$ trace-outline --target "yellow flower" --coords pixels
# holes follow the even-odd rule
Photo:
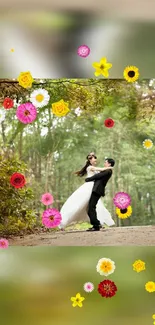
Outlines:
[[[74,307],[79,306],[77,307],[82,307],[83,306],[82,302],[86,299],[79,294],[81,293],[77,293],[75,297],[71,297],[71,301],[73,302],[72,305]]]
[[[145,270],[145,262],[144,262],[141,260],[136,260],[133,264],[133,270],[139,273],[140,272],[144,270]]]
[[[129,82],[135,82],[139,77],[139,69],[137,67],[133,66],[127,66],[124,70],[124,78]]]
[[[120,219],[125,219],[131,216],[132,212],[132,208],[133,207],[129,206],[125,209],[122,209],[116,208],[116,213]]]
[[[14,52],[14,48],[12,48],[11,47],[10,52]]]
[[[68,103],[64,102],[64,100],[61,100],[52,104],[52,110],[53,114],[54,114],[59,117],[65,116],[69,111],[70,111],[68,107]]]
[[[109,275],[113,273],[116,267],[114,261],[110,260],[112,259],[106,258],[101,258],[98,262],[96,268],[98,273],[99,271],[100,275],[108,276]]]
[[[146,291],[151,292],[149,293],[155,292],[155,283],[152,281],[150,281],[146,283],[145,286]]]
[[[155,314],[153,314],[152,317],[155,321]]]
[[[109,70],[112,66],[112,64],[107,62],[107,60],[105,57],[101,59],[99,63],[98,62],[94,62],[92,65],[94,69],[95,68],[96,69],[95,76],[103,75],[104,77],[108,77],[109,75],[108,68]]]
[[[143,147],[146,149],[151,149],[153,147],[153,143],[152,140],[148,139],[145,139],[143,142]]]
[[[19,85],[23,87],[24,88],[31,88],[32,86],[33,81],[34,81],[32,76],[30,72],[28,71],[26,72],[21,72],[18,77],[17,79],[19,83]]]

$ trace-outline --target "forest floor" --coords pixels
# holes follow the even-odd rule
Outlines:
[[[98,232],[86,232],[86,230],[75,230],[59,231],[48,233],[34,234],[11,238],[9,242],[11,246],[155,246],[155,226],[136,226],[134,227],[125,227],[113,228],[115,227],[103,229]]]

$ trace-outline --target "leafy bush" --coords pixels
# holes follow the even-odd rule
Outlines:
[[[20,189],[15,189],[10,183],[10,178],[13,173],[18,172],[25,175],[25,177],[28,176],[28,170],[26,164],[18,159],[18,158],[12,155],[6,153],[2,153],[0,157],[0,235],[6,235],[17,234],[24,230],[32,229],[37,221],[36,217],[36,212],[31,209],[32,201],[34,197],[32,189],[28,187],[28,184]]]

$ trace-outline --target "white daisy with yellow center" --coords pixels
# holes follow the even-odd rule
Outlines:
[[[49,103],[50,97],[47,90],[40,88],[42,89],[37,89],[32,92],[30,96],[30,100],[35,107],[40,108],[45,106]]]
[[[143,147],[146,149],[151,149],[153,147],[153,143],[152,140],[148,139],[145,139],[143,142]]]
[[[107,276],[113,273],[114,272],[116,267],[114,261],[110,260],[112,259],[106,258],[101,258],[98,262],[96,268],[98,273],[100,273],[100,275]]]

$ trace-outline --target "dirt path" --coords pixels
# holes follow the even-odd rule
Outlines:
[[[75,231],[59,232],[48,234],[40,234],[28,235],[24,237],[17,237],[9,241],[11,246],[126,246],[130,245],[141,246],[155,246],[155,226],[143,226],[141,227],[129,227],[111,228],[103,230],[98,232]]]

